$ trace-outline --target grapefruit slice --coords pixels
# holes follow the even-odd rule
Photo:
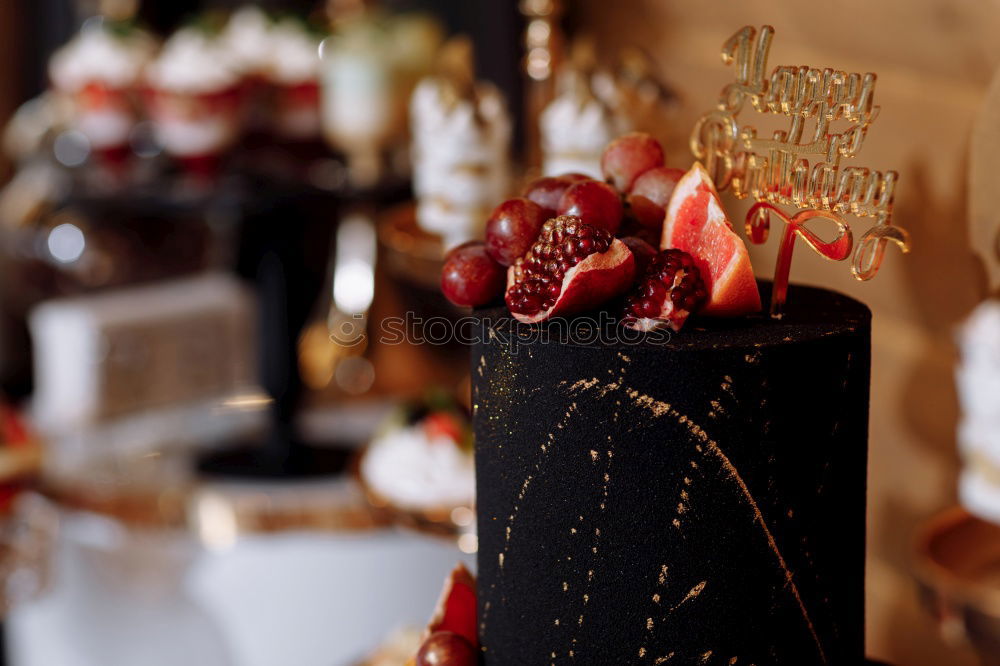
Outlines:
[[[476,583],[474,577],[463,564],[459,563],[453,570],[446,581],[434,613],[427,627],[425,638],[438,631],[446,631],[455,633],[467,640],[474,646],[478,646]]]
[[[699,313],[710,316],[729,317],[761,311],[761,301],[746,246],[734,230],[723,209],[713,182],[701,164],[697,162],[678,182],[667,208],[660,249],[680,249],[692,255],[706,285],[709,298]]]

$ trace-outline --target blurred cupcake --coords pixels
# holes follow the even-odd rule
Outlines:
[[[197,169],[207,163],[212,163],[232,146],[239,136],[244,95],[240,71],[227,50],[218,40],[196,28],[185,28],[174,34],[167,42],[156,60],[148,66],[146,76],[149,115],[153,121],[156,137],[167,153]]]
[[[360,463],[360,477],[373,504],[389,507],[401,513],[419,516],[427,522],[446,523],[453,520],[456,508],[470,510],[474,503],[475,481],[471,427],[467,416],[454,406],[439,405],[432,407],[411,407],[391,419],[372,440]]]
[[[280,137],[296,141],[310,141],[319,138],[321,128],[319,86],[318,80],[320,67],[319,46],[320,41],[303,22],[292,19],[285,19],[274,25],[269,34],[269,60],[263,74],[272,88],[272,108],[271,125],[274,133]]]
[[[601,153],[606,145],[619,134],[613,130],[607,109],[594,97],[584,100],[577,99],[570,95],[561,95],[544,109],[541,118],[542,150],[544,154],[542,169],[543,175],[554,176],[565,173],[581,173],[594,178],[601,178]]]
[[[613,103],[606,97],[615,94],[614,82],[607,73],[597,69],[595,46],[589,39],[580,39],[574,44],[569,64],[559,73],[557,97],[543,110],[539,120],[543,155],[543,174],[551,176],[567,173],[580,173],[602,180],[600,160],[604,147],[613,139],[632,128],[624,115],[615,112]]]
[[[422,80],[414,91],[410,107],[414,188],[417,201],[417,222],[423,230],[440,235],[446,249],[483,235],[485,223],[491,211],[506,196],[510,181],[509,147],[511,138],[511,123],[502,94],[493,84],[475,81],[472,69],[471,43],[453,40],[445,48],[439,74]]]
[[[267,14],[255,5],[247,5],[232,13],[218,37],[220,45],[227,51],[231,65],[244,77],[263,77],[270,63],[269,43],[271,34],[272,24]]]
[[[263,134],[270,128],[268,103],[270,91],[267,81],[267,73],[273,58],[271,38],[273,22],[265,12],[255,5],[246,5],[231,14],[219,33],[218,42],[226,51],[230,64],[240,75],[245,99],[242,122],[245,132],[250,135]]]
[[[567,173],[581,173],[594,178],[603,179],[599,162],[604,147],[619,134],[612,116],[603,103],[591,94],[582,95],[579,91],[572,88],[552,101],[541,114],[540,120],[543,154],[543,175],[552,176]]]
[[[118,156],[127,148],[130,134],[137,120],[135,94],[144,68],[152,56],[154,44],[151,38],[140,30],[108,25],[105,21],[88,22],[73,39],[55,53],[49,63],[50,78],[57,93],[71,100],[73,126],[87,138],[91,148],[99,153]]]

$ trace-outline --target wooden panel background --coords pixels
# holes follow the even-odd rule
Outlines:
[[[843,0],[833,3],[758,0],[685,2],[670,0],[577,0],[572,7],[579,26],[594,35],[602,53],[611,54],[625,44],[641,45],[655,57],[665,77],[682,95],[681,105],[664,131],[675,165],[688,165],[687,134],[698,115],[709,109],[733,74],[718,58],[722,42],[743,25],[769,23],[777,29],[769,64],[810,65],[879,74],[875,102],[883,107],[857,163],[877,169],[896,168],[901,175],[895,220],[913,234],[914,250],[907,258],[890,249],[881,273],[869,284],[853,281],[846,265],[827,262],[799,245],[792,279],[839,289],[869,303],[875,314],[870,468],[869,567],[867,614],[869,653],[899,666],[970,666],[976,662],[967,653],[946,647],[917,601],[911,573],[910,548],[914,528],[922,518],[954,502],[958,461],[955,448],[957,402],[952,380],[954,327],[986,291],[983,271],[968,249],[965,211],[968,135],[1000,55],[1000,3],[977,0]],[[754,252],[754,264],[761,276],[772,273],[776,237],[765,248]],[[728,198],[737,220],[746,209]]]

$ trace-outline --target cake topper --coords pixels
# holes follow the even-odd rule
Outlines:
[[[772,213],[785,223],[774,275],[771,315],[780,318],[786,297],[793,248],[797,236],[825,258],[842,261],[852,256],[852,272],[859,281],[871,279],[880,267],[887,243],[892,242],[904,252],[909,252],[909,236],[905,229],[892,225],[891,219],[897,172],[842,165],[840,161],[855,158],[880,108],[873,103],[876,75],[800,66],[777,66],[767,75],[767,62],[774,29],[765,24],[758,35],[754,28],[746,25],[723,44],[722,61],[735,66],[736,80],[724,87],[717,108],[703,116],[695,125],[689,144],[695,156],[702,161],[720,191],[730,187],[737,198],[753,197],[756,201],[745,218],[749,240],[757,245],[767,241]],[[771,138],[760,137],[754,125],[738,125],[738,116],[748,102],[755,112],[788,118],[788,129],[774,131]],[[872,217],[875,221],[855,247],[852,228],[843,216]],[[823,224],[833,240],[826,240],[811,228]],[[789,206],[800,210],[788,215],[778,206]]]

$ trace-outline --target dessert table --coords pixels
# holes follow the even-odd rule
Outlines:
[[[265,666],[277,663],[355,665],[397,627],[422,626],[430,614],[442,579],[458,560],[471,561],[452,539],[397,527],[369,505],[349,470],[354,450],[330,449],[344,461],[345,471],[339,475],[302,480],[232,480],[195,474],[197,451],[163,448],[83,461],[45,476],[41,489],[56,508],[60,529],[52,548],[51,586],[47,595],[17,604],[5,620],[11,662],[23,666],[126,664],[213,666]],[[334,414],[313,414],[325,427]]]

